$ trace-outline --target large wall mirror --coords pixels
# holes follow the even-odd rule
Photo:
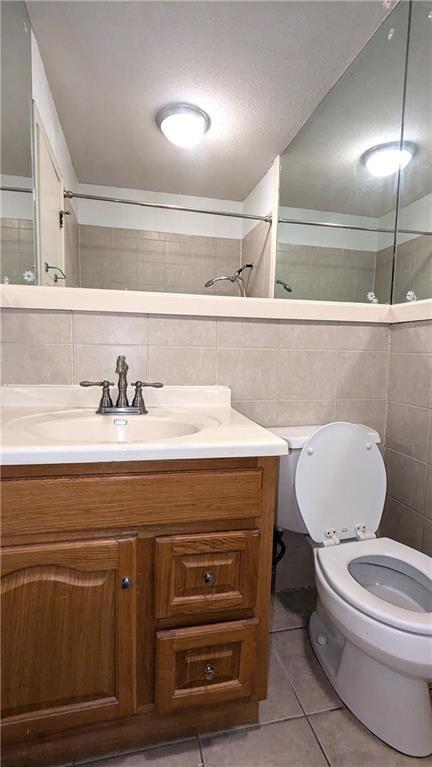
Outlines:
[[[390,12],[384,3],[250,2],[98,2],[12,2],[2,0],[2,282],[63,287],[230,296],[386,303],[432,297],[431,212],[431,94],[432,2],[401,0]],[[411,151],[409,164],[399,169],[400,149]],[[397,165],[386,175],[384,165],[393,161]]]
[[[276,270],[276,293],[277,297],[381,303],[400,302],[432,297],[432,194],[432,3],[420,1],[411,3],[400,2],[323,101],[281,156],[280,202]]]
[[[414,301],[432,297],[432,3],[423,1],[413,2],[407,63],[406,92],[403,126],[403,141],[412,142],[414,156],[401,173],[398,215],[398,227],[394,266],[393,302]]]

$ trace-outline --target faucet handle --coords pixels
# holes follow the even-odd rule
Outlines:
[[[84,380],[85,381],[81,381],[79,385],[83,387],[99,386],[101,387],[114,385],[114,383],[106,380],[102,381],[95,382]]]
[[[148,412],[146,408],[142,392],[143,387],[149,387],[160,388],[164,386],[161,382],[147,383],[139,380],[131,384],[135,387],[135,395],[132,402],[132,407],[137,407],[142,409],[143,413],[147,413]]]
[[[98,409],[98,413],[104,408],[113,408],[113,403],[110,394],[110,386],[114,386],[113,382],[106,380],[97,382],[87,381],[81,381],[79,386],[87,387],[98,386],[102,387],[102,394]]]
[[[131,384],[134,386],[138,389],[142,389],[144,387],[163,388],[164,384],[160,382],[144,382],[140,380],[139,380]]]

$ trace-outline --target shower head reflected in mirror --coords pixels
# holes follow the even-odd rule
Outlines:
[[[275,283],[281,285],[284,289],[284,290],[288,292],[292,292],[292,287],[281,279],[276,279]]]
[[[212,287],[216,283],[222,281],[228,281],[232,283],[236,283],[241,297],[247,297],[246,288],[247,284],[242,276],[242,272],[247,269],[252,270],[254,266],[252,263],[241,266],[235,273],[230,276],[217,276],[208,280],[203,286],[207,288]]]

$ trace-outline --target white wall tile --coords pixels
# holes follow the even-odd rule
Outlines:
[[[294,399],[301,400],[312,399],[330,399],[335,397],[336,389],[336,368],[337,354],[333,351],[279,351],[279,384],[278,399]]]
[[[72,384],[72,345],[59,344],[5,343],[2,346],[2,364],[3,384]]]
[[[118,344],[135,345],[146,345],[148,341],[148,316],[137,315],[83,312],[73,312],[73,342],[78,345],[85,344],[91,344],[114,345]]]
[[[277,395],[278,361],[278,351],[246,349],[218,349],[218,374],[217,383],[230,386],[232,391],[232,398],[236,400],[275,400]]]
[[[6,342],[34,344],[70,344],[72,340],[72,312],[62,311],[4,309],[2,315],[2,340]]]
[[[216,380],[216,350],[211,348],[204,348],[192,347],[186,348],[149,346],[149,379],[158,380],[167,385],[214,385]]]
[[[211,318],[199,318],[172,316],[152,315],[149,319],[149,345],[160,346],[197,347],[212,347],[216,345],[216,320]]]

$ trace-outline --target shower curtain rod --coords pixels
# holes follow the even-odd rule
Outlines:
[[[394,234],[394,229],[381,227],[369,227],[351,224],[345,224],[333,222],[321,222],[305,220],[278,218],[278,223],[289,224],[303,225],[319,227],[344,229],[349,230],[369,232],[385,233]],[[399,229],[399,233],[414,234],[431,234],[431,232],[403,229]]]
[[[267,216],[260,216],[251,214],[228,212],[213,210],[209,210],[197,208],[191,208],[184,206],[160,203],[145,202],[127,199],[86,194],[69,191],[64,191],[64,197],[68,199],[74,199],[72,198],[93,200],[123,204],[133,205],[141,207],[159,209],[163,210],[187,212],[210,215],[214,215],[233,218],[262,221],[270,223],[272,219],[271,215]]]
[[[250,214],[226,212],[220,211],[195,208],[167,204],[144,202],[133,200],[86,194],[64,190],[64,199],[71,199],[75,198],[132,205],[149,208],[153,208],[165,210],[187,212],[210,215],[215,215],[225,217],[261,221],[268,223],[272,223],[272,215],[262,216]],[[370,227],[332,222],[322,222],[284,218],[277,218],[278,223],[339,229],[380,233],[393,234],[394,230],[390,228],[378,227]],[[423,235],[431,235],[432,231],[399,228],[398,232],[402,234]],[[32,193],[32,189],[18,187],[0,186],[0,191]]]

